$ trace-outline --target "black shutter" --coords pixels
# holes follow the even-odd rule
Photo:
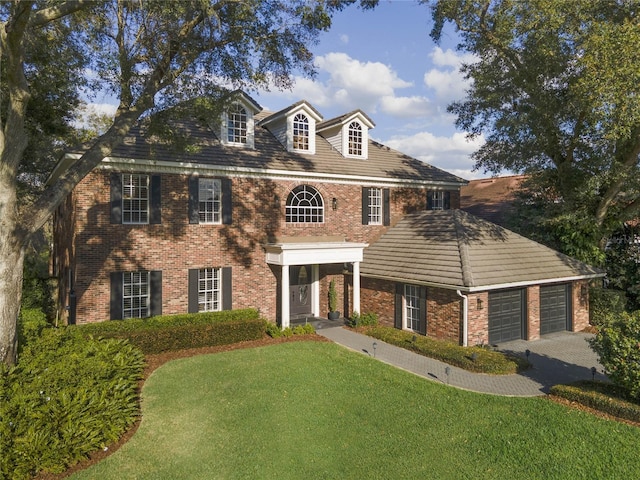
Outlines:
[[[231,180],[228,178],[221,179],[222,193],[222,223],[226,225],[232,224],[232,195]]]
[[[189,197],[188,206],[189,224],[199,224],[199,178],[196,176],[190,176],[188,180],[188,185]]]
[[[395,328],[402,329],[403,309],[403,303],[404,285],[398,282],[395,286],[395,306],[394,324]]]
[[[149,224],[161,224],[161,175],[152,175],[150,179],[150,211]]]
[[[110,180],[110,203],[111,212],[110,216],[112,224],[122,224],[122,178],[120,173],[111,173]]]
[[[197,313],[199,310],[199,306],[198,302],[199,296],[198,280],[199,274],[199,269],[189,269],[188,274],[188,313]]]
[[[162,271],[151,271],[149,276],[150,278],[150,316],[162,315]]]
[[[449,191],[445,191],[443,197],[444,195],[444,199],[443,204],[444,202],[443,209],[447,210],[450,209],[451,209],[451,192]]]
[[[121,272],[112,272],[110,275],[110,320],[119,320],[123,319],[123,277]]]
[[[427,191],[427,196],[426,209],[429,210],[433,210],[432,195],[432,191],[428,190]]]
[[[418,330],[421,335],[426,335],[427,327],[427,320],[426,297],[426,287],[423,286],[419,288],[419,296],[420,294],[419,303],[419,315]]]
[[[390,190],[388,189],[383,189],[383,225],[385,226],[389,226],[390,224]]]
[[[362,208],[362,225],[369,225],[369,195],[370,189],[366,187],[362,187],[362,203],[361,201]]]
[[[222,310],[231,310],[232,308],[232,267],[223,267],[222,270]]]

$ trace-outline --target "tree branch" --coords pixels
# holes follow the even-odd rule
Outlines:
[[[93,2],[86,0],[75,0],[61,3],[54,6],[42,9],[37,11],[32,14],[29,24],[29,27],[39,27],[56,20],[76,12],[88,6]]]

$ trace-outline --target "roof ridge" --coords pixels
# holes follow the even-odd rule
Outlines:
[[[461,223],[463,214],[462,210],[457,209],[453,211],[453,221],[458,245],[458,249],[460,257],[463,285],[466,287],[471,287],[475,286],[474,281],[472,268],[470,264],[469,246],[465,232]]]

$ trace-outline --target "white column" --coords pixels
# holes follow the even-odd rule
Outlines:
[[[353,262],[353,310],[358,313],[362,313],[360,311],[360,273],[359,262]]]
[[[319,318],[320,312],[320,298],[319,275],[319,264],[312,264],[312,281],[311,285],[312,295],[312,315]]]
[[[289,265],[283,265],[282,268],[281,291],[281,324],[282,330],[290,326],[290,303],[289,298],[290,284]]]

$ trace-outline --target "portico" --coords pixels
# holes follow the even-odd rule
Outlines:
[[[353,310],[360,312],[360,263],[363,259],[363,250],[369,245],[365,243],[346,242],[342,237],[284,237],[275,242],[266,245],[266,262],[271,265],[281,266],[280,304],[280,313],[281,327],[286,328],[290,325],[292,304],[298,304],[303,299],[310,302],[309,306],[311,316],[320,316],[320,296],[319,265],[330,264],[352,264],[353,276]],[[291,267],[299,267],[296,278],[291,279]],[[299,297],[292,293],[292,284],[299,286]],[[303,279],[308,279],[308,291]],[[308,273],[307,264],[311,269]]]

